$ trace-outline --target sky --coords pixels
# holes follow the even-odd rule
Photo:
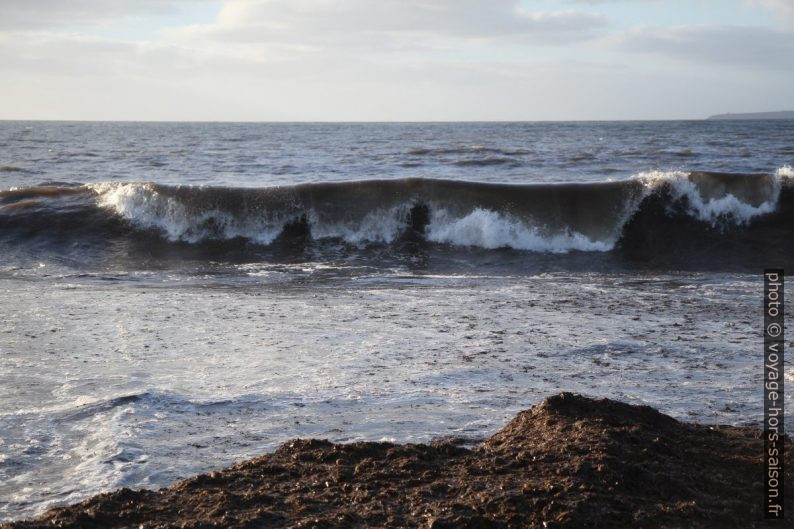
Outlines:
[[[0,119],[235,121],[400,121],[698,119],[715,113],[794,110],[794,0],[69,0],[0,0]]]

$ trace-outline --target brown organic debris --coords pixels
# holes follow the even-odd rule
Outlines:
[[[761,522],[763,437],[758,429],[681,423],[650,408],[562,393],[522,413],[474,451],[448,441],[424,445],[368,443],[337,445],[322,440],[294,440],[283,445],[274,452],[210,474],[195,476],[158,491],[123,489],[94,497],[73,506],[52,509],[35,520],[3,524],[2,529],[53,527],[76,528],[332,528],[413,527],[469,529],[512,528],[721,528],[780,527],[786,525]],[[790,457],[786,479],[793,485]],[[787,504],[794,507],[791,492],[787,494]]]

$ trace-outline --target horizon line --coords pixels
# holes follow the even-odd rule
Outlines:
[[[531,120],[527,119],[507,120],[370,120],[208,120],[176,119],[172,120],[166,119],[55,119],[33,118],[0,118],[0,122],[58,122],[65,123],[69,122],[84,123],[224,123],[269,124],[431,124],[436,123],[440,124],[469,123],[563,123],[586,122],[657,122],[680,121],[708,121],[709,117],[704,118],[640,118],[622,119],[618,118],[600,119],[545,119]]]

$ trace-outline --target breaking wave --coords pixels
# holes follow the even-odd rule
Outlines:
[[[73,240],[83,238],[103,239],[144,237],[178,244],[199,245],[235,240],[249,245],[304,244],[329,239],[360,246],[408,242],[493,249],[506,248],[547,253],[586,252],[614,252],[636,259],[666,258],[677,252],[702,252],[704,245],[720,246],[722,254],[743,252],[764,242],[769,234],[788,237],[792,205],[792,169],[784,166],[774,174],[756,175],[697,172],[648,172],[620,182],[512,185],[426,179],[381,180],[310,184],[265,188],[237,188],[170,186],[150,183],[104,183],[81,186],[57,183],[0,192],[0,239],[17,243],[50,237]],[[785,261],[791,259],[787,241],[780,250]]]

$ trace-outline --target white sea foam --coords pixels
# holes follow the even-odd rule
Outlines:
[[[133,283],[96,285],[77,291],[64,289],[58,282],[6,281],[4,293],[18,339],[2,338],[14,385],[0,404],[0,430],[7,462],[0,472],[0,519],[29,517],[57,503],[72,502],[122,486],[156,488],[181,478],[273,451],[279,443],[298,437],[345,442],[393,437],[400,442],[426,442],[441,436],[480,438],[493,434],[520,410],[565,387],[588,395],[613,397],[617,386],[635,388],[620,399],[641,401],[688,420],[741,424],[755,417],[754,360],[746,355],[745,337],[753,326],[742,317],[756,305],[755,283],[745,275],[672,273],[578,274],[559,272],[530,277],[484,277],[480,267],[474,275],[444,281],[402,270],[383,274],[379,283],[335,282],[286,289],[238,288],[145,288]],[[694,361],[704,366],[700,375],[708,384],[675,384],[691,374]],[[694,311],[701,315],[691,333],[681,333],[678,324]],[[33,342],[26,336],[74,322],[71,326]],[[9,413],[19,408],[39,409],[27,417]]]
[[[194,212],[178,199],[160,194],[152,184],[138,183],[101,183],[88,186],[97,193],[98,204],[114,212],[126,220],[144,229],[156,229],[162,231],[169,240],[195,243],[208,238],[231,239],[237,237],[245,237],[262,244],[269,244],[278,236],[288,219],[268,219],[267,212],[239,217],[215,208]]]
[[[543,236],[538,228],[494,211],[479,208],[462,217],[454,217],[443,210],[435,212],[427,231],[428,240],[463,246],[474,246],[491,249],[506,247],[544,252],[563,253],[573,250],[590,251],[609,251],[612,247],[615,241],[594,241],[580,233],[569,231]]]
[[[788,183],[794,180],[794,168],[789,165],[784,165],[776,170],[775,174],[778,179],[783,183]]]

